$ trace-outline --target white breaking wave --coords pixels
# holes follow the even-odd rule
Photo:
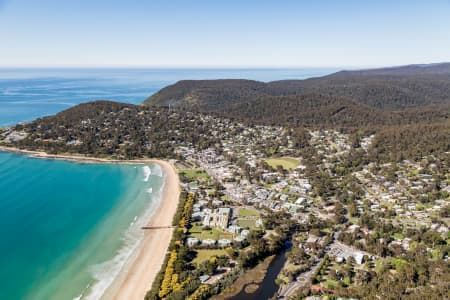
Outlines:
[[[155,164],[154,167],[153,172],[154,170],[154,175],[157,176],[162,177],[163,175],[162,168],[157,164]]]
[[[81,294],[73,299],[74,300],[81,300],[83,297],[84,293],[86,293],[86,292],[89,288],[91,284],[89,283],[85,288]]]
[[[118,252],[114,258],[110,260],[103,263],[92,266],[91,271],[92,275],[96,282],[92,287],[88,295],[85,296],[81,299],[94,300],[100,299],[105,292],[107,288],[111,285],[125,264],[125,263],[139,244],[139,242],[141,239],[142,231],[140,235],[138,231],[133,231],[129,230],[126,234],[124,239],[125,241],[124,245]]]
[[[124,245],[111,260],[92,266],[91,271],[92,275],[95,280],[95,284],[90,288],[88,293],[85,296],[86,291],[73,300],[97,300],[101,298],[114,281],[121,271],[125,268],[132,262],[132,258],[140,244],[144,235],[143,231],[141,227],[146,225],[152,214],[156,211],[154,206],[159,205],[165,184],[165,181],[158,192],[153,199],[143,215],[141,217],[135,216],[123,239],[124,241]]]
[[[130,226],[134,225],[134,224],[138,218],[136,215],[133,220],[130,224]]]
[[[149,178],[150,177],[152,173],[150,168],[149,166],[145,166],[141,169],[143,169],[144,175],[145,176],[144,179],[145,182],[148,182]]]

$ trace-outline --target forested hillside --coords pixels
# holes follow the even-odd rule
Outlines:
[[[166,108],[150,109],[139,106],[108,101],[97,101],[76,106],[53,116],[38,119],[30,123],[19,125],[7,130],[0,136],[0,140],[12,132],[25,132],[26,138],[14,140],[6,139],[6,143],[22,149],[41,150],[51,154],[62,153],[75,153],[96,156],[114,157],[120,159],[126,159],[146,157],[175,157],[174,146],[181,142],[192,145],[200,149],[213,145],[217,139],[208,135],[211,125],[203,121],[201,115],[189,113],[179,114],[175,113],[169,114]]]
[[[422,107],[430,105],[450,105],[450,64],[436,64],[434,65],[419,65],[394,68],[354,71],[343,71],[323,77],[304,80],[284,80],[266,83],[246,80],[215,80],[181,81],[163,89],[145,101],[145,105],[159,105],[166,106],[170,104],[174,106],[185,107],[194,107],[201,110],[214,111],[220,111],[227,110],[230,105],[243,102],[259,100],[271,96],[294,96],[312,94],[319,94],[323,96],[338,97],[360,104],[370,106],[384,111],[403,110]]]
[[[169,106],[195,108],[211,111],[219,110],[226,104],[234,104],[244,100],[251,100],[258,96],[265,95],[266,84],[261,82],[246,80],[201,80],[197,81],[191,80],[183,80],[164,88],[159,92],[151,97],[151,99],[144,102],[150,105],[156,104],[162,106]]]
[[[256,125],[281,126],[299,131],[322,129],[332,129],[361,137],[375,134],[375,139],[368,152],[372,160],[383,161],[400,161],[404,159],[419,159],[428,154],[442,155],[450,151],[450,82],[449,63],[429,66],[410,66],[399,68],[342,72],[316,79],[282,81],[267,83],[245,80],[181,81],[160,91],[140,106],[104,101],[80,105],[51,117],[44,118],[13,128],[17,132],[26,132],[28,137],[12,141],[15,146],[30,149],[40,149],[49,152],[71,152],[94,155],[113,155],[120,158],[147,157],[173,157],[175,145],[187,144],[202,148],[214,145],[224,132],[217,133],[217,124],[227,120],[251,126]],[[304,140],[295,143],[306,145]]]
[[[323,77],[304,80],[285,80],[266,83],[246,80],[215,80],[181,81],[164,89],[147,99],[143,104],[149,106],[169,106],[180,110],[205,112],[236,119],[241,121],[259,124],[314,128],[327,128],[356,133],[356,132],[377,133],[377,137],[373,146],[372,156],[385,161],[392,159],[397,160],[410,157],[416,158],[427,153],[443,153],[450,150],[449,142],[450,96],[450,63],[421,65],[354,71],[343,71]]]

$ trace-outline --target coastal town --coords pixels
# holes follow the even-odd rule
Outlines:
[[[372,144],[377,136],[373,134],[359,135],[323,129],[297,131],[283,126],[249,125],[234,120],[203,114],[185,114],[181,122],[179,113],[174,112],[164,117],[178,124],[167,132],[171,137],[172,160],[180,178],[182,191],[178,211],[174,220],[175,230],[166,260],[146,299],[227,299],[243,293],[267,295],[282,299],[323,299],[327,297],[340,297],[344,299],[362,299],[375,288],[374,282],[380,275],[417,283],[431,280],[437,288],[445,289],[448,283],[429,276],[429,270],[449,263],[450,187],[450,170],[447,159],[430,155],[414,161],[405,159],[400,161],[385,162],[371,161]],[[66,139],[63,125],[57,127],[58,139],[52,140],[53,132],[28,131],[22,126],[1,130],[2,144],[19,146],[31,139],[47,147],[64,147],[65,153],[83,146],[83,139],[74,135],[77,129],[71,128]],[[150,124],[143,130],[152,130],[151,121],[155,114],[152,110],[138,113],[144,124]],[[133,113],[127,107],[115,113],[111,112],[105,117],[112,120]],[[112,143],[99,133],[95,142],[105,148]],[[125,136],[120,149],[133,146],[132,136]],[[423,274],[412,270],[413,262],[420,258]],[[85,131],[91,131],[94,121],[88,119],[81,123]],[[196,141],[184,137],[193,128],[198,128]],[[268,274],[276,276],[272,284],[262,284]],[[273,266],[276,259],[282,259],[281,269],[274,271]]]
[[[0,0],[0,230],[0,300],[450,300],[450,1],[317,1],[195,0],[108,1]]]
[[[448,166],[431,155],[417,162],[406,161],[383,164],[369,163],[361,168],[346,174],[338,164],[354,150],[347,135],[327,130],[310,132],[312,145],[321,157],[321,166],[335,189],[343,189],[341,193],[329,193],[330,188],[320,189],[321,185],[329,184],[312,177],[304,157],[299,156],[290,139],[289,131],[281,127],[258,126],[246,127],[242,124],[216,123],[217,131],[211,131],[213,136],[225,125],[228,129],[227,134],[221,135],[221,144],[202,150],[197,150],[187,145],[179,146],[176,151],[182,158],[178,164],[185,191],[196,195],[192,210],[191,223],[184,240],[185,246],[195,251],[197,257],[193,260],[194,264],[208,263],[217,259],[226,259],[227,263],[199,274],[198,278],[206,294],[213,292],[224,278],[228,281],[243,264],[242,255],[247,256],[255,241],[248,241],[249,235],[256,234],[270,242],[273,237],[272,216],[280,213],[293,222],[296,228],[289,237],[289,249],[286,253],[286,262],[277,277],[277,298],[290,299],[300,298],[319,299],[321,295],[338,295],[351,298],[353,291],[366,285],[380,268],[401,272],[407,262],[402,257],[409,251],[421,249],[430,256],[448,262],[449,213],[450,175]],[[367,152],[373,136],[362,137],[358,151]],[[276,149],[269,158],[267,152],[273,150],[263,145],[277,145]],[[223,295],[234,295],[231,287]],[[418,237],[418,232],[424,233],[424,237]]]

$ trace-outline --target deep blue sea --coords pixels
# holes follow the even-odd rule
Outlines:
[[[157,165],[142,166],[118,164],[85,164],[63,161],[30,158],[22,155],[0,152],[0,299],[14,300],[19,299],[48,300],[97,299],[111,282],[141,237],[140,225],[159,199],[159,193],[164,181],[160,170]],[[55,113],[80,103],[94,100],[105,99],[133,103],[139,103],[161,88],[182,79],[244,78],[265,81],[288,79],[301,79],[325,75],[338,70],[330,69],[116,69],[0,69],[0,126],[7,126]],[[152,174],[146,180],[149,168]]]

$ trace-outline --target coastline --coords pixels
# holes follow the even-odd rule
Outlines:
[[[164,261],[173,233],[173,228],[163,228],[154,230],[145,230],[143,239],[127,263],[104,294],[101,299],[112,299],[119,300],[126,299],[135,300],[140,300],[144,299],[147,292],[150,288]],[[165,181],[160,203],[148,222],[146,226],[172,226],[172,221],[177,209],[180,191],[178,176],[174,168],[170,163],[163,161],[156,161],[163,168],[165,176]]]
[[[92,163],[113,163],[126,164],[149,163],[156,163],[165,162],[164,160],[154,159],[143,159],[127,160],[123,160],[103,158],[99,158],[81,155],[71,154],[49,154],[43,151],[38,151],[26,150],[13,147],[4,146],[0,145],[0,151],[21,154],[29,156],[34,158],[51,159],[63,160],[75,162]]]
[[[150,288],[164,261],[173,233],[173,228],[163,228],[155,230],[145,230],[144,235],[142,239],[110,286],[106,290],[100,299],[144,299],[145,295]],[[180,190],[179,178],[173,165],[169,162],[156,159],[124,160],[117,160],[74,155],[56,155],[48,154],[44,152],[24,150],[10,147],[0,146],[0,151],[17,153],[26,155],[36,158],[64,160],[83,163],[121,163],[125,164],[150,163],[158,164],[163,170],[165,180],[159,203],[156,209],[144,223],[148,226],[166,226],[170,227],[178,205]]]

